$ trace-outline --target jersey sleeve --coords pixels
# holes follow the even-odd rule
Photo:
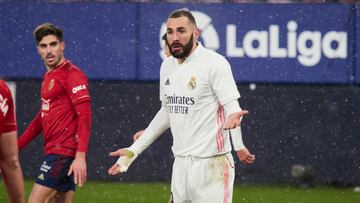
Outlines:
[[[159,97],[160,101],[164,102],[166,100],[163,97],[164,93],[163,95],[164,91],[164,87],[163,85],[165,84],[164,75],[164,61],[161,65],[160,70],[159,88]]]
[[[85,74],[78,70],[74,71],[72,71],[68,76],[66,80],[66,91],[71,101],[74,105],[87,101],[90,101],[90,97],[88,87],[88,80]]]
[[[0,85],[1,90],[0,93],[0,106],[1,112],[0,110],[1,115],[0,118],[0,134],[3,133],[15,131],[17,130],[16,118],[15,114],[15,110],[13,101],[10,90],[9,89],[5,82],[2,82]]]
[[[240,94],[239,93],[234,79],[233,76],[230,65],[226,59],[224,58],[220,58],[220,59],[213,63],[213,65],[210,72],[210,78],[213,90],[214,90],[221,104],[224,105],[229,102],[236,99],[240,98]]]
[[[90,134],[91,124],[91,109],[90,102],[83,102],[76,105],[75,104],[75,109],[77,114],[78,130],[78,141],[77,152],[87,152]]]
[[[78,136],[78,143],[77,152],[87,152],[87,148],[88,146],[90,133],[91,123],[91,115],[90,98],[88,86],[88,80],[84,73],[77,69],[72,72],[68,76],[66,85],[67,89],[67,94],[69,95],[70,99],[73,104],[77,114],[78,132],[77,130]]]
[[[27,128],[24,132],[20,137],[17,142],[19,150],[21,150],[25,148],[28,144],[40,134],[42,130],[41,111],[42,110],[40,110]]]

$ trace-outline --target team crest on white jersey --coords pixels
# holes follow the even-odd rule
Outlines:
[[[51,79],[48,86],[48,91],[51,91],[53,88],[55,84],[55,80],[53,79]]]
[[[191,91],[192,90],[196,88],[196,77],[192,76],[194,77],[191,77],[190,81],[188,83],[188,87]]]
[[[170,82],[168,77],[165,83],[165,85],[170,85]]]

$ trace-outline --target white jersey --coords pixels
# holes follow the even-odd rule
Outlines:
[[[230,65],[224,57],[210,50],[206,49],[199,43],[197,47],[191,55],[185,60],[183,64],[179,64],[176,58],[172,57],[165,59],[161,66],[160,75],[160,99],[165,106],[170,119],[170,126],[173,137],[173,143],[172,150],[175,156],[184,156],[209,157],[230,152],[231,148],[229,133],[223,129],[225,118],[223,105],[240,97],[232,74]]]

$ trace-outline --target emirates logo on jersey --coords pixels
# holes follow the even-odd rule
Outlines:
[[[55,84],[55,80],[53,79],[51,79],[48,86],[48,91],[51,91],[53,88]]]
[[[190,81],[188,83],[188,87],[191,91],[192,90],[196,88],[196,78],[195,77],[191,77]]]

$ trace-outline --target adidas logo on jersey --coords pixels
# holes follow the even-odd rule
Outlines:
[[[168,77],[165,83],[165,85],[170,85],[170,82]]]

